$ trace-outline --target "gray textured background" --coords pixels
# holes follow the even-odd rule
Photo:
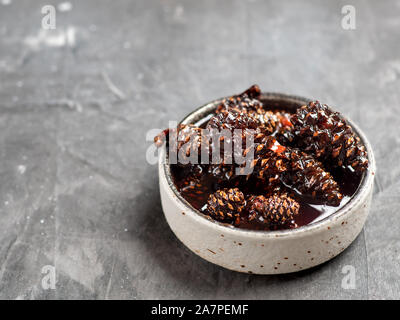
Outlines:
[[[400,1],[174,1],[71,1],[72,8],[62,4],[57,12],[57,30],[41,31],[42,6],[56,1],[0,0],[0,298],[86,298],[137,299],[145,298],[234,299],[285,298],[360,299],[400,298],[399,266],[400,150],[399,126],[400,120]],[[308,271],[282,276],[254,276],[227,271],[202,260],[187,250],[170,231],[162,214],[158,190],[157,167],[146,162],[145,153],[150,143],[144,139],[149,129],[166,127],[169,120],[179,120],[194,108],[215,98],[241,91],[256,82],[266,91],[277,91],[318,98],[353,118],[367,134],[374,147],[378,168],[372,210],[364,230],[351,247],[334,260]],[[341,7],[349,3],[356,7],[357,29],[349,32],[341,28]],[[57,281],[56,290],[42,290],[42,269],[45,265],[56,266]],[[357,278],[355,290],[342,290],[342,268],[346,265],[354,265]]]

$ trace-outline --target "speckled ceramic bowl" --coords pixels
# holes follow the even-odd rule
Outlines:
[[[375,165],[373,153],[370,144],[360,129],[349,120],[350,123],[361,139],[367,150],[369,158],[369,168],[365,174],[357,191],[347,204],[331,215],[321,220],[293,230],[271,231],[257,231],[240,229],[217,222],[197,211],[180,195],[173,183],[171,175],[165,148],[161,148],[159,156],[159,179],[162,204],[166,219],[171,228],[178,238],[192,251],[206,260],[231,270],[242,272],[258,274],[279,274],[300,271],[320,264],[334,257],[346,249],[354,240],[361,231],[368,214],[372,196]],[[266,93],[262,97],[262,101],[267,101],[268,105],[283,105],[294,109],[312,100],[299,97],[280,94]],[[185,118],[182,123],[195,123],[212,112],[220,100],[216,100],[198,109]]]

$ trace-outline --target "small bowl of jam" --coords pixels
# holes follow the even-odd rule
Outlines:
[[[325,104],[310,99],[278,93],[264,93],[255,85],[242,93],[210,102],[191,113],[175,128],[166,129],[154,139],[159,148],[159,176],[162,205],[168,224],[180,240],[196,254],[211,262],[232,270],[257,274],[278,274],[303,270],[322,263],[334,257],[347,248],[361,231],[368,214],[372,194],[375,164],[371,147],[365,136],[355,124]]]

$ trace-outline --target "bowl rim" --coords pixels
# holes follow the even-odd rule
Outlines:
[[[344,116],[345,118],[359,137],[366,149],[368,156],[369,165],[363,176],[359,186],[354,194],[346,204],[338,210],[320,220],[294,229],[274,230],[257,230],[237,228],[229,224],[220,222],[213,219],[202,213],[193,207],[180,193],[177,189],[173,181],[165,144],[160,148],[159,157],[159,170],[162,170],[162,175],[166,179],[169,189],[173,193],[175,201],[185,208],[186,212],[198,221],[208,225],[209,227],[218,228],[222,232],[231,232],[241,236],[273,237],[277,238],[286,237],[300,236],[312,231],[327,227],[348,213],[366,198],[371,188],[376,170],[375,160],[371,145],[362,130],[348,117]],[[199,120],[210,114],[224,97],[212,101],[197,108],[182,119],[180,123],[187,124],[196,122],[195,119]],[[286,100],[287,102],[304,105],[313,100],[299,96],[274,92],[262,92],[260,100],[270,99],[281,100]]]

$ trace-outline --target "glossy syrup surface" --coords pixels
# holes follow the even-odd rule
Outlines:
[[[198,165],[188,166],[171,165],[171,172],[174,184],[185,200],[194,208],[204,213],[209,195],[222,188],[231,187],[237,187],[246,195],[259,195],[263,194],[257,181],[252,179],[248,180],[242,179],[238,181],[223,182],[219,181],[213,176],[207,172],[207,167]],[[298,194],[291,195],[300,205],[299,214],[294,217],[295,227],[300,227],[324,219],[344,206],[348,203],[359,187],[362,177],[340,168],[326,168],[332,175],[339,185],[343,198],[339,206],[332,206],[318,202]],[[234,227],[256,230],[269,230],[265,225],[255,222],[248,221],[246,217],[241,217],[240,223]],[[187,181],[187,177],[192,174],[193,170],[200,171],[199,178],[194,188],[188,188]],[[204,127],[211,115],[209,115],[196,123],[197,126]],[[274,111],[290,111],[286,108],[265,108]]]

